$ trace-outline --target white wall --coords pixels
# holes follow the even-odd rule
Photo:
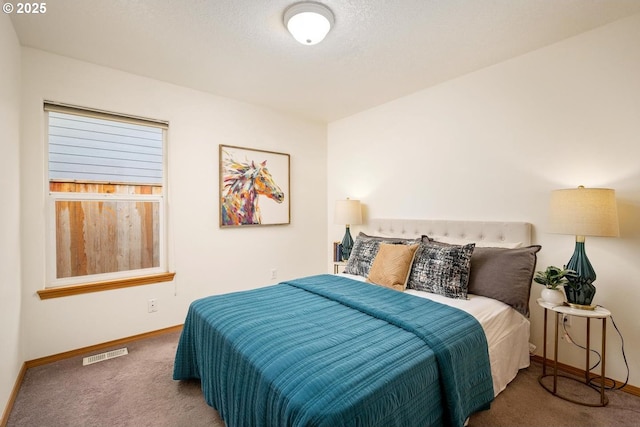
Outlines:
[[[360,198],[366,206],[368,217],[388,217],[487,220],[523,220],[534,224],[534,240],[543,247],[538,260],[538,268],[566,263],[573,252],[574,237],[545,233],[548,198],[551,190],[582,185],[617,189],[621,238],[587,238],[586,249],[598,276],[595,302],[610,309],[624,337],[631,370],[631,385],[640,386],[640,331],[636,309],[640,300],[640,67],[640,15],[629,18],[534,52],[462,77],[330,124],[328,132],[328,241],[340,240],[344,228],[332,224],[332,201],[344,197]],[[626,377],[618,335],[608,323],[607,375],[620,381]],[[532,302],[532,340],[542,355],[542,310]],[[584,368],[584,353],[562,341],[560,361]],[[571,327],[577,341],[584,343],[584,323],[576,320]],[[540,296],[541,286],[533,284],[532,301]],[[592,335],[599,342],[599,324]]]
[[[199,297],[271,284],[270,269],[277,268],[279,280],[326,271],[325,245],[326,230],[326,126],[298,119],[258,107],[24,47],[22,53],[22,156],[21,160],[23,241],[23,324],[27,360],[183,323],[189,303]],[[45,149],[43,99],[170,121],[168,141],[169,182],[170,250],[173,254],[171,263],[177,274],[174,282],[41,301],[35,292],[43,288],[45,273]],[[291,155],[291,225],[220,230],[218,226],[218,143],[284,152]],[[148,298],[157,298],[159,312],[147,314]]]
[[[0,340],[3,348],[2,361],[0,365],[0,411],[4,409],[14,385],[22,363],[22,346],[20,338],[20,228],[19,156],[20,146],[19,141],[20,85],[20,49],[18,40],[7,14],[0,14],[0,61],[2,68],[0,83],[0,186],[3,192],[2,207],[0,211]]]

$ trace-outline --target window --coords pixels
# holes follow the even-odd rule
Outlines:
[[[167,123],[123,116],[45,102],[47,124],[49,205],[47,289],[74,286],[77,293],[171,280],[174,275],[167,272],[165,212],[166,188],[165,183],[165,144]]]

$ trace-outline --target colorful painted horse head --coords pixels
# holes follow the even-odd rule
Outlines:
[[[223,162],[223,188],[221,202],[222,225],[237,225],[260,224],[262,220],[259,205],[259,196],[263,195],[279,203],[284,201],[284,194],[276,183],[266,167],[266,160],[256,165],[254,161],[243,163],[235,161],[228,153],[224,152]]]

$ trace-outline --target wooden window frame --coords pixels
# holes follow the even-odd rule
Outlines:
[[[37,291],[40,299],[48,299],[97,292],[158,283],[170,281],[174,280],[175,272],[167,272],[158,274],[133,277],[129,278],[85,283],[77,285],[61,286],[42,289]]]

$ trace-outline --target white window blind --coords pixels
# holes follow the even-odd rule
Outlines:
[[[60,180],[127,183],[144,184],[162,184],[163,160],[163,129],[156,127],[51,111],[49,115],[49,180]]]

